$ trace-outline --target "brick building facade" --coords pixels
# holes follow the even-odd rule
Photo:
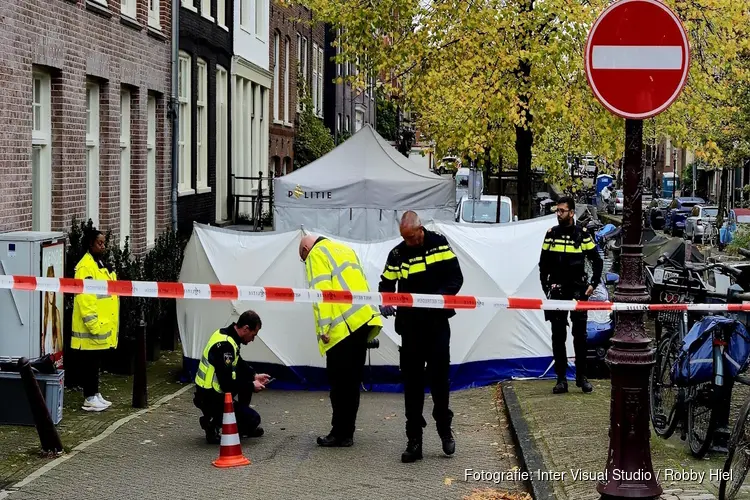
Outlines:
[[[112,230],[116,242],[129,235],[134,252],[143,252],[161,230],[170,225],[171,131],[167,110],[171,78],[171,1],[161,0],[0,0],[0,72],[3,83],[0,105],[0,232],[23,230],[68,230],[73,219],[91,218],[101,230]]]
[[[273,76],[270,100],[271,104],[271,111],[269,155],[269,167],[276,177],[293,171],[295,127],[298,121],[300,82],[298,77],[302,75],[305,88],[311,93],[315,115],[323,118],[323,89],[326,84],[332,85],[324,71],[325,26],[321,23],[312,23],[312,11],[297,5],[286,7],[272,1],[270,14],[271,36],[269,47],[270,64]]]
[[[232,98],[229,76],[232,67],[233,31],[233,12],[231,0],[180,0],[180,21],[178,91],[179,120],[178,129],[178,229],[182,232],[192,232],[193,221],[207,224],[225,220],[228,214],[229,168],[231,164],[231,132],[232,122],[229,118]]]

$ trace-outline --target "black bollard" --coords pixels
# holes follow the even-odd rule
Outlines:
[[[64,451],[59,435],[53,422],[41,390],[35,377],[28,359],[24,357],[18,361],[19,371],[40,440],[41,449],[44,454],[62,454]]]
[[[147,378],[146,371],[147,363],[146,340],[146,331],[147,325],[145,321],[141,319],[140,328],[136,336],[137,338],[136,352],[135,369],[133,384],[133,392],[132,407],[137,408],[145,408],[148,406],[147,385]]]

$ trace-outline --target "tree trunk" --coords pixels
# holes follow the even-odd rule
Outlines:
[[[517,185],[518,207],[517,213],[520,221],[532,218],[531,195],[532,158],[533,136],[531,128],[532,116],[529,109],[529,100],[527,94],[522,92],[519,96],[520,106],[520,113],[523,118],[524,126],[516,126],[516,138],[515,147],[518,159],[518,178]],[[531,69],[531,64],[527,61],[521,61],[519,65],[519,71],[524,82],[529,80]]]
[[[720,230],[723,223],[723,214],[726,209],[727,202],[726,189],[727,184],[728,180],[729,169],[725,168],[721,168],[721,172],[719,190],[719,205],[718,212],[716,222],[717,231]]]

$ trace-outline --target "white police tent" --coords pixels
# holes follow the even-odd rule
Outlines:
[[[325,359],[320,356],[315,335],[312,305],[302,303],[177,300],[178,320],[187,371],[193,375],[208,338],[216,329],[229,325],[245,310],[253,309],[261,315],[263,328],[254,342],[242,348],[241,355],[257,369],[270,373],[278,379],[274,388],[303,389],[321,389],[326,388]],[[483,385],[514,377],[552,376],[551,336],[541,310],[486,309],[459,310],[451,320],[452,389]],[[427,223],[426,228],[444,233],[460,261],[465,281],[460,294],[490,297],[543,297],[537,267],[540,248],[547,229],[556,223],[553,216],[520,222],[480,227],[450,223]],[[304,267],[297,252],[303,230],[266,233],[246,233],[196,224],[185,255],[180,278],[181,282],[307,288]],[[379,348],[370,350],[371,372],[366,367],[365,386],[372,381],[374,390],[401,391],[398,367],[400,338],[393,329],[393,317],[384,320],[385,327],[379,338]],[[359,255],[372,291],[376,291],[387,254],[401,239],[396,237],[370,242],[354,242],[324,234],[332,239],[349,243]],[[572,340],[568,335],[568,355],[573,357]]]
[[[402,155],[386,141],[369,125],[365,125],[362,129],[332,151],[308,165],[289,174],[274,179],[274,227],[276,231],[296,230],[303,226],[308,230],[325,232],[332,235],[344,235],[356,240],[366,241],[398,236],[398,224],[403,211],[416,209],[425,219],[449,221],[454,218],[456,204],[454,181],[423,170],[411,160]]]

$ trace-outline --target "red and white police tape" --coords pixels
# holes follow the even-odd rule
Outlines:
[[[135,281],[109,281],[0,275],[0,289],[78,294],[110,295],[153,298],[254,301],[269,302],[332,303],[383,305],[440,309],[501,309],[579,311],[599,310],[612,311],[696,311],[730,312],[750,311],[750,303],[734,304],[640,304],[557,300],[511,297],[504,298],[461,295],[452,296],[405,293],[326,291],[280,287]]]

